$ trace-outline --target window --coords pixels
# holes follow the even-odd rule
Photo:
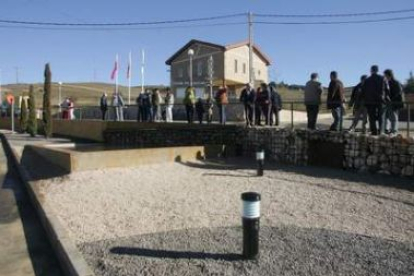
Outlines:
[[[237,73],[238,71],[238,63],[237,59],[235,59],[234,63],[235,69],[234,67],[234,72]]]
[[[243,74],[246,74],[246,63],[243,63]]]
[[[197,65],[197,72],[198,76],[202,76],[203,72],[202,63],[200,60]]]

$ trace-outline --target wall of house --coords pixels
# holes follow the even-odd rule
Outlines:
[[[249,47],[247,45],[227,50],[225,53],[225,79],[243,84],[249,82],[249,73],[248,75],[249,67]],[[253,67],[255,74],[255,79],[260,82],[264,82],[268,83],[268,67],[264,61],[255,53],[253,53]],[[235,72],[235,60],[237,60],[238,65],[237,72]],[[246,67],[246,71],[243,70],[243,63]]]
[[[222,84],[224,75],[223,67],[224,61],[224,54],[222,49],[212,47],[202,44],[196,43],[190,47],[194,50],[193,63],[193,84],[198,90],[207,88],[206,84],[208,81],[208,64],[210,56],[213,56],[214,84],[217,86]],[[190,63],[188,55],[188,48],[171,63],[171,86],[177,97],[180,97],[182,92],[189,84],[189,65]]]

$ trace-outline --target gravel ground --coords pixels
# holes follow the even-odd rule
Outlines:
[[[78,172],[64,177],[38,181],[47,200],[98,275],[136,275],[140,271],[145,275],[160,275],[160,271],[152,264],[157,263],[166,269],[166,275],[173,271],[189,270],[204,275],[275,275],[282,272],[286,275],[309,275],[315,266],[315,275],[412,275],[412,265],[406,258],[413,259],[414,235],[414,189],[412,180],[399,178],[358,174],[335,170],[315,168],[282,167],[278,166],[266,171],[264,177],[255,177],[254,168],[249,168],[244,161],[233,160],[230,165],[197,162],[153,165],[133,169],[129,168]],[[205,261],[185,257],[172,260],[139,256],[117,256],[109,250],[116,245],[159,249],[160,243],[167,250],[193,250],[202,252],[203,248],[214,254],[225,249],[218,247],[225,245],[227,252],[233,254],[241,252],[237,247],[240,239],[237,229],[241,224],[240,213],[241,205],[240,194],[246,191],[256,191],[262,194],[262,239],[271,241],[263,250],[260,264],[238,261],[222,261],[207,257]],[[168,238],[172,243],[165,242],[160,236]],[[172,275],[186,275],[175,271]],[[200,272],[200,266],[209,268]],[[287,229],[294,229],[292,236]],[[352,265],[359,257],[360,261]],[[227,233],[222,237],[223,230]],[[108,272],[102,271],[103,266]],[[306,253],[310,259],[305,258]]]
[[[240,257],[242,232],[240,227],[196,229],[173,231],[135,236],[123,239],[102,241],[80,245],[80,248],[87,260],[95,269],[95,274],[105,276],[118,275],[262,275],[371,275],[403,275],[410,276],[414,274],[414,248],[407,244],[323,229],[310,229],[288,226],[275,228],[263,226],[261,230],[260,242],[261,246],[260,257],[257,261],[246,261]]]

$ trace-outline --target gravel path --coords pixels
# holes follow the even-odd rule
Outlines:
[[[81,245],[80,248],[87,260],[95,269],[95,273],[102,276],[119,275],[230,275],[333,275],[337,276],[346,275],[389,275],[410,276],[414,274],[414,248],[406,244],[340,232],[321,229],[308,229],[291,226],[275,228],[264,226],[261,230],[261,246],[260,257],[258,261],[246,261],[240,257],[242,233],[241,228],[236,227],[226,228],[209,228],[174,231],[136,236],[124,239],[102,241]]]
[[[262,194],[262,239],[271,241],[264,251],[259,267],[254,269],[254,264],[238,261],[214,265],[212,271],[228,271],[227,274],[201,273],[201,275],[271,275],[283,271],[287,275],[309,275],[306,269],[310,269],[300,254],[309,251],[315,256],[308,265],[318,267],[330,273],[315,272],[316,275],[393,275],[389,273],[374,273],[379,261],[394,271],[399,271],[399,264],[407,268],[394,275],[413,275],[407,273],[413,266],[407,264],[407,257],[413,259],[414,237],[414,197],[412,180],[368,175],[360,175],[343,171],[315,168],[278,167],[265,172],[265,177],[255,177],[255,169],[247,167],[244,161],[234,161],[235,166],[209,164],[198,162],[182,164],[168,164],[145,166],[138,169],[119,169],[78,172],[65,177],[39,181],[46,199],[99,275],[114,275],[108,272],[131,268],[115,275],[138,275],[133,271],[149,269],[147,275],[156,275],[152,262],[165,263],[167,272],[183,269],[198,269],[198,261],[179,259],[170,264],[169,260],[139,257],[114,256],[109,250],[118,243],[133,248],[141,246],[140,239],[147,240],[144,244],[158,249],[160,243],[172,250],[203,250],[207,242],[212,243],[207,252],[220,252],[218,245],[226,245],[226,250],[232,254],[241,252],[235,247],[240,241],[236,230],[240,225],[240,193],[247,191],[256,191]],[[352,268],[351,262],[345,258],[360,258],[362,263],[353,268],[345,269],[347,263]],[[218,233],[224,228],[229,230],[229,241],[224,241]],[[160,235],[178,241],[171,244],[160,242]],[[285,239],[280,236],[292,228],[296,232]],[[276,260],[270,262],[274,255],[285,260],[281,263]],[[275,250],[281,246],[279,242],[283,242],[283,251]],[[318,265],[318,257],[325,261]],[[282,268],[284,261],[289,268]],[[393,188],[393,184],[404,188]],[[203,242],[197,235],[205,237]],[[250,270],[260,272],[248,274]],[[296,261],[300,267],[293,267]],[[181,248],[191,244],[191,248]],[[109,269],[104,273],[101,268]],[[218,260],[209,260],[215,264]]]

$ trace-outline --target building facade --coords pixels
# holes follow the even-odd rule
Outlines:
[[[177,98],[182,98],[186,87],[190,85],[190,77],[192,74],[192,83],[195,88],[197,96],[207,98],[211,90],[215,92],[219,86],[225,85],[229,88],[229,97],[236,97],[245,84],[249,82],[249,51],[248,42],[242,42],[225,46],[197,40],[191,40],[166,61],[166,64],[170,66],[170,81],[172,90],[175,92]],[[262,82],[268,83],[268,68],[270,61],[262,51],[255,45],[253,48],[253,77],[256,86]],[[211,59],[213,60],[212,65],[209,65]],[[210,72],[212,67],[212,79]],[[212,89],[210,89],[210,83],[212,83]]]

